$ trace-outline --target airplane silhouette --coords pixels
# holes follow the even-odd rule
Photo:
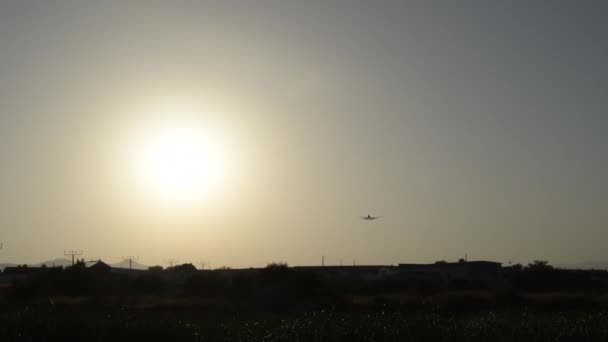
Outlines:
[[[361,217],[362,219],[367,220],[373,220],[381,218],[381,216],[373,216],[369,214],[367,216]]]

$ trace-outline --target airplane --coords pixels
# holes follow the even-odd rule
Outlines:
[[[381,218],[381,216],[373,216],[369,214],[367,216],[361,217],[361,218],[365,220],[371,220],[369,221]]]

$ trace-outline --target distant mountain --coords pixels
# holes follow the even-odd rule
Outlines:
[[[33,267],[39,267],[45,265],[48,267],[68,267],[72,265],[72,261],[69,259],[62,258],[58,258],[37,263],[27,264],[28,266]],[[113,264],[109,264],[111,267],[129,269],[129,261],[123,261],[118,263]],[[149,266],[133,261],[132,266],[133,269],[142,270],[147,270]],[[21,264],[9,263],[2,263],[0,266],[0,271],[2,271],[7,267],[13,267]],[[94,264],[94,262],[89,262],[87,259],[87,266],[90,266]]]
[[[121,261],[123,262],[112,264],[109,265],[114,268],[118,268],[129,269],[129,262],[127,261]],[[150,267],[149,266],[142,264],[138,263],[137,261],[133,261],[132,264],[132,269],[142,270],[146,270]]]
[[[582,269],[587,270],[591,269],[600,270],[608,270],[608,261],[585,261],[587,262],[583,262],[574,264],[564,264],[558,265],[556,266],[560,268],[571,269]]]
[[[24,265],[24,264],[30,267],[39,267],[43,265],[45,265],[48,267],[54,267],[52,266],[61,267],[66,267],[71,265],[71,260],[65,259],[52,259],[54,260],[43,261],[45,262],[33,263],[18,263],[20,264],[14,263],[4,263],[0,264],[0,270],[2,271],[7,267],[14,267],[20,265]]]
[[[34,264],[28,264],[28,266],[36,267],[40,267],[41,265],[45,265],[48,267],[67,267],[72,265],[72,263],[70,259],[61,258],[57,258],[57,259],[48,260],[46,261]]]
[[[12,267],[17,266],[17,264],[9,263],[3,263],[1,264],[0,265],[0,271],[2,271],[7,267]]]
[[[66,267],[71,265],[71,260],[65,259],[52,259],[54,260],[43,261],[45,262],[33,263],[4,263],[0,264],[0,270],[4,271],[4,268],[8,267],[12,267],[20,265],[24,265],[24,264],[30,267],[39,267],[43,265],[43,264],[47,266],[47,267],[51,267],[55,266],[58,267],[63,266],[61,267]]]

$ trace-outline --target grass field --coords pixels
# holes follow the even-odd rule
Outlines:
[[[384,310],[380,307],[348,310],[319,310],[293,313],[241,312],[230,310],[160,306],[152,308],[136,307],[93,307],[83,304],[39,305],[2,308],[0,315],[0,341],[51,341],[60,338],[71,338],[78,341],[287,341],[506,341],[608,341],[608,311],[600,309],[530,310],[524,308],[516,310],[478,310],[473,312],[444,310],[432,307],[410,310],[403,308]]]

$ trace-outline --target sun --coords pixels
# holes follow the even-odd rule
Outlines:
[[[172,203],[190,201],[201,198],[217,190],[222,184],[228,172],[227,163],[227,152],[226,148],[212,131],[203,129],[197,125],[182,123],[180,124],[164,124],[149,130],[142,135],[135,146],[134,152],[131,158],[133,162],[133,175],[141,190],[149,197]]]

